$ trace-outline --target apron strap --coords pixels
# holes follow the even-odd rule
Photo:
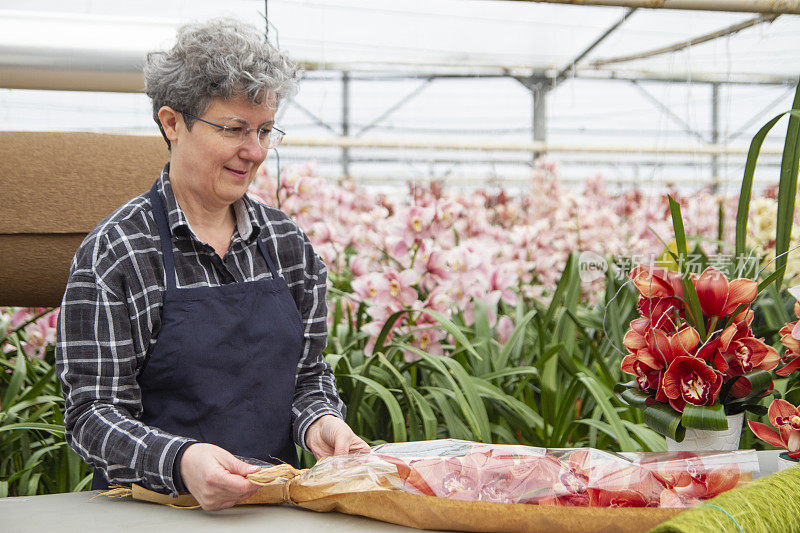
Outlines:
[[[175,289],[176,285],[175,271],[171,237],[169,226],[161,199],[157,189],[157,180],[153,185],[149,192],[150,199],[153,206],[154,216],[158,227],[160,238],[166,276],[167,285],[166,286],[168,290]],[[258,236],[257,243],[271,273],[273,279],[279,279],[275,266],[268,253],[262,239]]]
[[[166,287],[168,291],[176,288],[176,284],[174,262],[171,237],[165,212],[157,188],[158,180],[153,185],[149,192],[150,199],[153,207],[154,215],[158,228],[160,237],[166,278]]]

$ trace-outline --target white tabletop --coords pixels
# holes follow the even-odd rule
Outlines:
[[[60,533],[110,532],[121,531],[128,533],[169,531],[179,533],[212,532],[253,532],[308,533],[408,532],[417,530],[364,518],[335,513],[318,513],[288,506],[272,506],[264,505],[242,506],[211,513],[198,510],[186,510],[128,499],[97,498],[90,500],[98,491],[27,497],[0,498],[0,531],[4,533],[30,533],[56,530]],[[759,477],[776,471],[777,451],[758,452],[761,473]]]

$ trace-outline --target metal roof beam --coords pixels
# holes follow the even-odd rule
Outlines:
[[[800,0],[513,0],[520,1],[577,5],[608,6],[636,8],[667,9],[742,12],[764,13],[775,14],[800,14]]]
[[[357,137],[373,128],[383,120],[402,107],[426,88],[434,79],[433,77],[428,77],[421,84],[408,94],[391,106],[368,124],[360,129],[355,135]]]
[[[715,83],[735,85],[768,85],[789,86],[797,83],[797,75],[788,76],[765,74],[733,74],[726,76],[693,72],[680,76],[670,73],[663,73],[654,71],[583,68],[578,68],[571,76],[580,79],[613,80],[627,81],[632,80],[656,82],[695,83]],[[368,81],[393,81],[413,79],[463,79],[467,78],[482,79],[510,78],[519,79],[533,78],[538,79],[552,79],[553,75],[547,71],[533,70],[527,73],[517,72],[499,67],[495,73],[429,73],[423,74],[412,72],[380,73],[350,73],[351,80]],[[339,78],[332,78],[325,75],[315,76],[313,72],[340,72],[335,68],[324,68],[313,71],[306,67],[306,76],[302,81],[339,81]]]
[[[553,87],[560,83],[571,73],[574,72],[576,65],[603,41],[608,37],[620,26],[635,12],[637,8],[630,8],[621,19],[611,26],[557,74],[553,83]]]
[[[610,64],[631,61],[679,51],[690,47],[717,39],[721,37],[730,35],[764,22],[772,22],[780,15],[762,15],[708,34],[703,35],[695,38],[652,50],[635,54],[613,58],[596,60],[590,63],[591,66],[598,67]]]
[[[709,141],[701,134],[694,129],[666,105],[647,91],[635,80],[631,80],[630,83],[640,91],[642,95],[658,108],[660,109],[687,133],[695,137],[704,143],[709,144]]]

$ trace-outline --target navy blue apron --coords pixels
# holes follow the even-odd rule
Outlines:
[[[170,433],[217,445],[234,454],[274,463],[280,460],[298,467],[298,460],[292,436],[292,410],[297,366],[302,348],[303,329],[300,314],[284,279],[279,277],[262,240],[256,239],[273,278],[211,287],[177,288],[171,237],[163,205],[154,183],[149,193],[160,235],[167,285],[164,293],[161,326],[155,344],[138,375],[143,407],[142,422]],[[95,470],[92,489],[104,489],[109,485],[102,472]]]

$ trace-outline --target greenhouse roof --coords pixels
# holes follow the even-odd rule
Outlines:
[[[443,0],[398,3],[381,0],[339,0],[328,2],[301,0],[273,0],[267,3],[271,37],[312,70],[316,68],[414,75],[488,75],[610,77],[703,81],[788,83],[800,74],[800,18],[796,15],[760,15],[756,13],[583,6],[530,2]],[[264,26],[265,1],[257,0],[220,1],[170,2],[147,0],[139,2],[77,2],[0,0],[0,65],[1,85],[24,88],[22,69],[119,72],[137,75],[145,53],[169,43],[180,23],[228,14]],[[666,49],[675,50],[634,59],[629,56]],[[690,42],[705,36],[708,42]]]

